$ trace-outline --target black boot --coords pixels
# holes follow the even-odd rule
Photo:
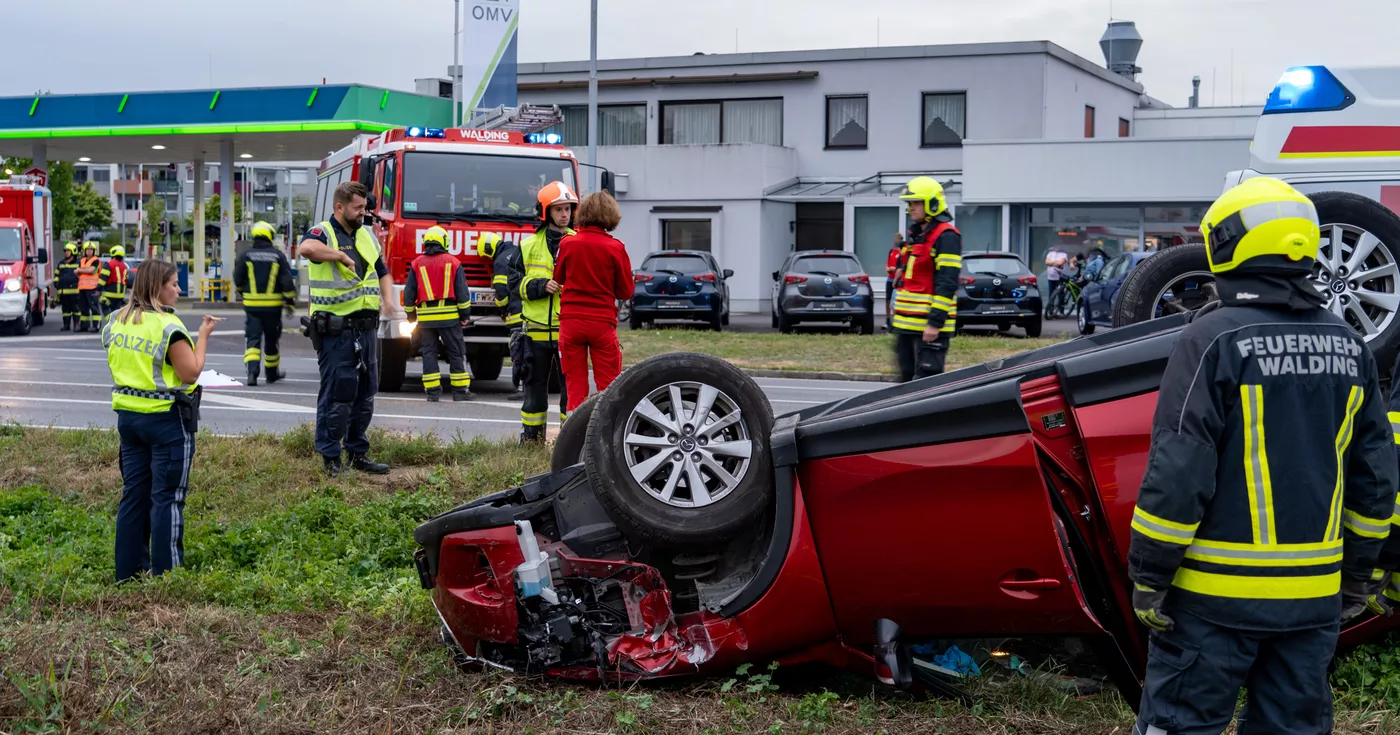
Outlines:
[[[523,401],[525,394],[523,390],[518,389],[508,395],[507,399],[513,401]]]
[[[323,457],[323,463],[324,469],[328,476],[334,478],[339,476],[343,470],[342,460],[338,455],[334,457]]]
[[[426,391],[426,398],[428,402],[440,402],[441,389],[435,390],[430,389]]]
[[[375,462],[369,459],[365,454],[359,453],[350,453],[349,468],[370,474],[382,475],[390,473],[390,467],[386,464]]]
[[[257,386],[258,382],[258,375],[259,371],[258,367],[258,363],[247,363],[247,386]]]
[[[453,390],[453,400],[457,402],[472,400],[475,396],[468,388],[458,388]]]
[[[522,428],[520,439],[520,445],[543,445],[545,437],[543,427],[527,427]]]
[[[283,378],[284,376],[279,367],[268,367],[267,370],[266,381],[269,385],[277,382]]]
[[[65,320],[60,330],[62,332],[70,332],[71,330],[70,326],[67,320]]]

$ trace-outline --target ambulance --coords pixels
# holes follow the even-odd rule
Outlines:
[[[1248,169],[1227,173],[1224,191],[1252,177],[1269,176],[1285,180],[1314,201],[1322,227],[1319,256],[1312,277],[1331,310],[1364,335],[1385,375],[1389,373],[1400,344],[1400,67],[1348,68],[1325,66],[1300,66],[1286,69],[1271,92],[1256,125]],[[1193,308],[1214,297],[1203,245],[1168,248],[1138,267],[1124,283],[1115,307],[1114,326],[1172,313],[1174,300]]]
[[[397,391],[403,386],[407,363],[420,351],[402,304],[402,289],[411,262],[423,252],[423,236],[428,228],[439,225],[449,232],[448,251],[460,260],[471,293],[472,323],[464,329],[469,364],[475,380],[496,380],[509,353],[509,331],[495,302],[492,261],[479,252],[480,237],[491,232],[514,244],[535,232],[541,222],[535,210],[538,189],[553,181],[562,181],[578,191],[580,164],[558,134],[534,130],[559,119],[557,111],[520,122],[531,111],[525,105],[504,118],[508,126],[514,121],[516,129],[404,127],[361,137],[321,161],[314,209],[317,223],[327,221],[333,214],[333,190],[341,183],[358,180],[370,190],[370,226],[380,244],[397,293],[385,295],[396,311],[394,317],[381,324],[380,390]],[[604,171],[602,187],[611,190],[611,174]]]
[[[27,335],[32,327],[42,325],[46,316],[48,300],[45,296],[51,284],[49,254],[52,250],[52,197],[50,192],[36,177],[17,175],[0,182],[0,333]]]

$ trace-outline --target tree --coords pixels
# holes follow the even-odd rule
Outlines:
[[[75,192],[73,181],[75,169],[73,163],[55,162],[50,165],[48,185],[53,197],[53,228],[57,237],[66,232],[73,233],[76,229],[76,209],[74,201]]]
[[[25,171],[31,168],[33,164],[32,159],[26,158],[3,158],[3,165],[0,165],[0,174],[7,170],[13,172],[13,174],[21,174]],[[10,174],[4,174],[6,178]]]
[[[75,238],[81,238],[88,232],[106,229],[112,225],[114,213],[110,200],[99,193],[89,181],[78,187],[73,187],[73,197],[74,212],[71,230]]]
[[[144,231],[148,238],[148,242],[153,245],[163,244],[165,239],[164,234],[161,230],[161,223],[165,218],[166,213],[164,197],[159,196],[153,196],[144,203]]]

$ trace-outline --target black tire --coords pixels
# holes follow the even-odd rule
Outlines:
[[[32,313],[26,310],[21,317],[9,322],[9,330],[12,335],[17,336],[25,336],[30,334],[32,327]]]
[[[777,328],[780,333],[787,334],[792,333],[794,326],[798,323],[793,319],[779,310],[777,317]]]
[[[724,311],[722,318],[722,326],[730,326],[730,311]]]
[[[581,462],[587,434],[587,429],[601,394],[593,394],[575,409],[562,424],[552,446],[551,459],[551,471],[558,471]]]
[[[856,317],[853,321],[857,332],[862,335],[870,335],[874,334],[874,316],[873,311],[862,316]]]
[[[1037,316],[1022,324],[1028,338],[1039,338],[1042,334],[1043,326],[1042,317]]]
[[[668,548],[714,548],[739,535],[760,521],[771,505],[774,495],[769,439],[774,421],[767,397],[752,379],[728,362],[704,355],[677,352],[658,355],[629,368],[601,395],[588,426],[583,458],[599,499],[613,520],[631,537],[648,544]],[[747,469],[727,495],[702,508],[669,506],[643,489],[630,473],[625,440],[632,411],[654,391],[681,381],[711,386],[727,396],[738,409],[752,446]]]
[[[771,319],[771,326],[774,330],[779,328],[779,318],[776,310],[772,310],[770,313]]]
[[[1094,333],[1096,325],[1089,321],[1089,311],[1086,304],[1081,302],[1077,311],[1078,313],[1077,322],[1080,335],[1090,335]]]
[[[1157,298],[1169,284],[1190,273],[1210,273],[1205,244],[1171,246],[1140,262],[1126,277],[1115,299],[1113,307],[1112,324],[1115,328],[1148,320],[1157,316]]]
[[[628,323],[630,328],[633,330],[639,330],[643,329],[643,318],[634,311],[629,317]]]
[[[716,310],[711,315],[708,320],[709,327],[711,331],[722,331],[725,321],[722,311],[722,308]]]
[[[396,392],[401,390],[404,382],[410,347],[410,341],[406,339],[381,339],[380,344],[379,371],[379,383],[378,390],[382,392]]]
[[[43,326],[45,322],[47,307],[47,299],[41,295],[32,314],[31,319],[33,326]]]
[[[473,380],[482,381],[492,381],[498,379],[503,369],[504,356],[500,353],[493,350],[469,356],[468,360]]]

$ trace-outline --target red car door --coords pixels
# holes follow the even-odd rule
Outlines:
[[[801,481],[818,552],[840,630],[846,641],[858,646],[870,642],[875,619],[890,618],[910,636],[969,637],[988,635],[1102,633],[1102,629],[1085,606],[1068,554],[1065,530],[1053,510],[1027,420],[1021,407],[1019,381],[1012,379],[921,398],[917,394],[855,412],[805,423],[798,429]]]

